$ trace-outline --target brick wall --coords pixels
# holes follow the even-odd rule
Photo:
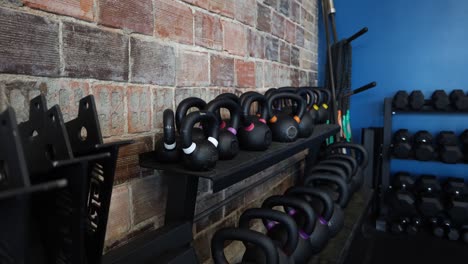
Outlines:
[[[315,84],[317,77],[317,0],[141,0],[137,1],[85,0],[0,0],[0,110],[9,105],[15,108],[19,122],[28,119],[28,101],[40,93],[46,94],[50,106],[60,104],[66,122],[76,116],[78,100],[88,94],[95,94],[103,134],[107,142],[127,137],[135,139],[137,143],[122,149],[119,159],[105,249],[117,247],[133,236],[161,225],[164,214],[166,190],[165,177],[138,167],[138,153],[152,150],[155,141],[162,129],[162,111],[166,108],[174,108],[184,97],[197,96],[209,101],[222,92],[239,93],[254,89],[262,92],[271,87]],[[199,219],[194,228],[196,246],[203,261],[208,259],[208,240],[215,228],[234,222],[241,209],[259,202],[261,196],[279,192],[291,184],[292,175],[296,175],[301,156],[297,156],[228,189],[216,194],[211,193],[209,183],[201,182],[197,213],[215,208],[209,217]],[[221,208],[212,207],[220,200],[229,199],[234,195],[235,199]],[[259,181],[264,183],[237,196],[248,186]]]

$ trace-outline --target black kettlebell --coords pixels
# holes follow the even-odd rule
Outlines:
[[[353,175],[353,169],[351,165],[348,161],[340,160],[323,160],[318,163],[318,165],[322,165],[331,166],[336,168],[340,168],[342,172],[346,175],[346,179],[352,193],[356,191],[360,188],[360,182],[357,182],[360,180],[358,176],[357,175]],[[358,178],[353,178],[356,177]]]
[[[295,264],[292,255],[296,249],[299,239],[299,231],[294,219],[287,214],[276,210],[261,208],[251,208],[243,212],[239,219],[239,227],[241,228],[250,229],[250,221],[257,219],[263,220],[265,219],[269,221],[267,230],[267,234],[274,242],[277,248],[280,264]],[[253,248],[246,244],[246,249],[242,261],[256,263],[255,261],[262,258],[263,253],[256,247]]]
[[[315,251],[314,245],[311,242],[310,237],[313,233],[316,221],[316,216],[311,206],[306,202],[300,199],[300,198],[275,195],[268,198],[262,203],[262,208],[273,209],[277,206],[282,206],[286,211],[295,221],[299,230],[299,237],[298,244],[292,256],[296,264],[302,263],[306,263]],[[269,221],[263,219],[264,226],[269,230],[273,229]],[[284,235],[282,232],[277,234],[279,237]],[[282,240],[285,238],[280,238],[278,239]]]
[[[317,114],[313,107],[316,100],[316,94],[310,89],[306,87],[302,87],[298,89],[296,93],[302,97],[306,102],[306,111],[309,115],[313,124],[315,124],[316,118],[317,118]]]
[[[348,188],[348,186],[344,179],[339,176],[331,174],[320,174],[312,174],[307,176],[304,180],[304,186],[309,186],[316,187],[325,191],[331,196],[335,203],[336,203],[342,208],[346,207],[351,197],[350,194],[351,194]]]
[[[277,100],[273,102],[273,106],[275,113],[282,113],[282,107],[283,109],[282,101],[278,100]],[[270,88],[265,92],[265,96],[267,100],[273,95],[279,92],[277,88]]]
[[[215,114],[218,118],[218,122],[221,123],[219,137],[218,142],[219,142],[218,146],[219,160],[228,160],[234,158],[238,154],[239,150],[239,143],[237,137],[237,131],[239,126],[240,118],[240,107],[237,103],[230,99],[224,98],[216,99],[212,101],[206,106],[206,110]],[[229,110],[230,114],[230,120],[226,123],[225,121],[221,121],[221,117],[216,113],[219,113],[220,108],[225,108]]]
[[[183,158],[185,166],[189,169],[197,171],[210,170],[215,166],[218,159],[218,149],[217,151],[219,130],[218,128],[219,123],[216,117],[213,113],[206,111],[197,111],[189,114],[182,120],[181,127],[181,132],[180,136],[182,141],[182,149],[184,153]],[[193,127],[198,121],[204,124],[203,129],[209,137],[206,139],[192,139]]]
[[[303,99],[299,96],[295,94],[285,93],[278,93],[273,95],[269,98],[267,102],[267,106],[269,117],[269,125],[272,132],[272,137],[274,141],[283,142],[293,142],[298,138],[299,134],[299,125],[303,116],[305,112],[305,103]],[[290,115],[284,115],[274,114],[273,108],[273,102],[278,99],[285,99],[287,98],[292,100],[297,103],[297,109]]]
[[[272,139],[272,133],[269,127],[266,123],[267,114],[268,112],[266,108],[266,98],[262,95],[258,93],[254,92],[244,99],[241,109],[242,111],[242,122],[243,126],[239,129],[238,134],[238,138],[241,148],[246,150],[257,151],[262,151],[267,149],[271,145]],[[257,102],[259,106],[262,110],[260,118],[256,115],[250,115],[250,109],[253,102]]]
[[[315,212],[320,212],[319,220],[321,224],[325,224],[328,226],[329,232],[330,237],[335,237],[344,226],[344,213],[342,209],[339,205],[335,204],[333,200],[327,192],[318,188],[305,186],[294,186],[285,191],[285,195],[290,196],[295,196],[300,197],[311,204]],[[320,204],[314,203],[319,200]]]
[[[327,160],[342,160],[346,161],[350,164],[353,169],[352,171],[353,175],[357,173],[357,172],[360,168],[356,159],[353,157],[347,154],[337,153],[333,153],[335,154],[330,154],[325,156],[324,158]]]
[[[306,177],[308,177],[308,175],[316,174],[332,174],[338,176],[343,179],[346,183],[348,187],[348,190],[352,193],[353,189],[353,185],[351,175],[346,174],[346,171],[340,167],[335,166],[331,165],[325,165],[319,164],[311,168],[305,175],[307,175]]]
[[[321,99],[318,104],[313,107],[317,110],[317,113],[318,119],[317,123],[322,124],[326,124],[329,119],[330,113],[329,109],[331,101],[331,93],[325,88],[316,88],[313,90],[321,94]]]
[[[181,124],[183,119],[187,114],[187,113],[191,108],[195,108],[199,110],[204,110],[206,106],[206,102],[203,100],[199,98],[195,97],[190,97],[181,101],[177,107],[175,115],[175,119],[176,125],[180,135],[181,128]],[[195,127],[197,128],[193,128],[193,138],[196,139],[202,139],[206,137],[203,133],[203,129],[200,127]]]
[[[312,98],[311,97],[309,102],[309,94],[308,90],[304,88],[299,88],[301,89],[296,89],[296,94],[300,96],[304,101],[306,108],[305,113],[301,119],[301,121],[299,124],[299,137],[302,138],[306,138],[312,135],[315,125],[315,120],[313,116],[314,115],[310,113],[309,108],[310,102],[312,102]]]
[[[167,162],[171,163],[176,162],[180,159],[180,148],[178,148],[176,140],[176,134],[174,124],[174,112],[170,109],[166,109],[163,113],[163,120],[164,132],[163,137],[159,139],[155,145],[155,150],[157,154],[155,159],[160,162]]]
[[[236,95],[232,93],[223,93],[219,95],[215,98],[215,100],[218,99],[228,99],[232,100],[238,104],[239,106],[240,104],[240,98]]]
[[[229,227],[231,228],[224,228],[217,231],[213,236],[211,242],[211,252],[213,260],[215,264],[229,264],[229,263],[224,254],[224,246],[226,241],[240,241],[247,245],[251,250],[260,251],[259,258],[253,263],[260,264],[280,264],[277,248],[273,241],[262,233],[247,229]],[[253,262],[246,262],[242,261],[236,264],[247,264]]]
[[[300,230],[300,238],[306,240],[304,244],[298,243],[296,251],[294,255],[301,258],[296,259],[296,263],[307,263],[310,256],[318,253],[324,249],[328,242],[329,238],[329,229],[326,223],[321,222],[314,210],[308,202],[299,197],[289,196],[283,196],[277,195],[268,198],[264,201],[262,207],[267,208],[272,208],[276,206],[283,206],[284,210],[295,219],[297,225]]]

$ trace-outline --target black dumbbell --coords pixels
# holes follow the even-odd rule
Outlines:
[[[448,239],[452,241],[456,241],[459,240],[460,236],[460,233],[458,229],[454,227],[452,223],[448,218],[444,217],[440,220],[440,224],[443,230],[444,235],[446,235]]]
[[[460,136],[460,140],[463,146],[464,159],[466,163],[467,161],[468,163],[468,130],[467,128]]]
[[[467,111],[468,109],[468,98],[465,94],[463,90],[459,89],[455,89],[457,90],[453,90],[450,94],[450,99],[451,103],[455,108],[456,109],[460,111]]]
[[[444,209],[443,202],[441,198],[441,187],[439,182],[436,176],[430,175],[421,175],[416,181],[414,189],[416,193],[417,199],[417,207],[422,216],[429,217],[434,217],[439,215]]]
[[[411,150],[411,145],[410,138],[411,140],[411,135],[407,129],[401,129],[397,131],[396,131],[393,137],[393,146],[392,151],[394,156],[401,159],[405,159],[409,158]]]
[[[434,148],[432,144],[433,139],[431,134],[427,131],[423,130],[425,131],[420,131],[416,133],[413,139],[413,145],[414,155],[417,160],[424,161],[432,160],[434,157]]]
[[[459,178],[448,178],[444,184],[444,192],[446,196],[446,210],[448,215],[452,221],[455,225],[460,226],[468,223],[468,189],[463,179]]]
[[[412,217],[417,215],[416,203],[416,199],[412,191],[414,184],[414,180],[409,173],[403,172],[397,172],[393,177],[391,188],[388,194],[387,198],[387,202],[391,208],[392,215],[396,217],[408,216]]]
[[[390,226],[391,232],[395,234],[400,234],[406,231],[406,229],[408,225],[411,220],[407,217],[400,217],[393,221],[392,222]]]
[[[402,90],[400,90],[394,95],[392,103],[393,108],[400,110],[403,110],[407,108],[409,101],[409,96],[407,92]]]
[[[419,90],[413,90],[409,96],[409,100],[408,105],[409,103],[410,108],[417,111],[422,109],[425,103],[425,101],[424,94]]]
[[[463,155],[459,145],[458,137],[456,136],[454,132],[450,131],[443,131],[439,133],[437,139],[438,147],[438,151],[440,160],[446,163],[454,164],[460,161],[463,157]]]
[[[422,219],[419,217],[413,217],[409,223],[407,224],[406,228],[406,232],[411,235],[415,235],[416,234],[420,231],[422,224]]]
[[[450,100],[448,95],[447,94],[444,90],[436,90],[432,95],[432,101],[433,107],[437,110],[445,111],[448,110],[450,104]]]

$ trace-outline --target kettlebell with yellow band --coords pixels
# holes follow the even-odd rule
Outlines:
[[[304,114],[306,109],[306,103],[299,95],[290,93],[276,93],[268,98],[267,105],[268,112],[269,118],[268,123],[270,128],[272,132],[272,137],[273,141],[282,142],[293,142],[298,138],[299,134],[299,125]],[[293,101],[296,105],[292,113],[288,115],[278,114],[275,113],[273,107],[273,102],[279,99],[289,99]]]
[[[321,94],[321,98],[316,105],[317,107],[314,106],[315,109],[317,109],[317,121],[316,123],[320,124],[324,124],[329,120],[329,116],[330,110],[329,112],[329,107],[331,100],[331,95],[330,91],[324,88],[317,88],[313,90]]]

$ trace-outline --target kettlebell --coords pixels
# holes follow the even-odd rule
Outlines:
[[[318,123],[321,124],[326,124],[329,119],[329,108],[331,100],[331,93],[325,88],[314,88],[315,91],[321,94],[321,98],[320,103],[313,107],[317,110],[318,119]]]
[[[263,201],[262,208],[274,209],[277,206],[282,206],[287,213],[295,220],[299,230],[299,240],[296,249],[292,255],[296,264],[303,263],[307,263],[311,256],[317,252],[317,241],[312,236],[316,237],[318,231],[314,228],[317,228],[317,217],[311,206],[305,201],[296,197],[289,197],[277,195],[274,195]],[[263,220],[265,227],[268,227],[268,221]]]
[[[167,162],[171,163],[179,161],[180,157],[180,148],[178,148],[176,140],[176,136],[174,124],[174,112],[170,109],[166,109],[163,113],[163,119],[164,133],[162,138],[158,140],[155,146],[156,156],[156,160],[160,162]]]
[[[273,102],[273,106],[275,113],[280,113],[282,109],[282,102],[279,101],[281,100],[277,100]],[[267,100],[273,95],[277,93],[279,93],[278,92],[277,88],[270,88],[265,92],[265,96]]]
[[[272,132],[272,137],[274,141],[283,142],[293,142],[298,138],[299,134],[299,125],[303,116],[305,112],[305,103],[303,99],[299,96],[295,94],[285,93],[276,93],[270,97],[267,101],[267,106],[269,117],[269,125]],[[272,107],[273,107],[273,102],[278,99],[286,99],[284,98],[290,99],[297,103],[297,109],[290,115],[284,115],[274,114]]]
[[[319,164],[311,168],[311,170],[307,172],[306,177],[309,175],[316,174],[332,174],[338,176],[343,179],[346,183],[348,187],[348,190],[352,193],[353,188],[352,183],[351,175],[347,175],[345,171],[341,168],[336,166],[328,165],[323,165]]]
[[[195,97],[190,97],[181,101],[177,107],[175,115],[175,120],[177,129],[180,135],[182,119],[186,116],[189,109],[192,108],[196,108],[199,110],[204,110],[206,106],[206,102],[203,100],[199,98]],[[203,130],[200,126],[195,128],[191,128],[193,129],[193,138],[196,139],[201,139],[205,138],[205,135],[203,134]]]
[[[206,106],[206,110],[215,114],[218,118],[218,122],[221,123],[218,142],[218,151],[220,160],[228,160],[234,158],[238,154],[239,150],[239,143],[237,137],[237,130],[239,126],[240,118],[240,106],[234,101],[230,99],[224,98],[216,99],[212,101]],[[230,114],[230,121],[226,122],[221,120],[221,117],[216,113],[219,113],[220,108],[225,108],[229,110]]]
[[[323,160],[318,163],[318,165],[324,165],[328,167],[329,166],[342,169],[339,171],[344,173],[346,176],[346,180],[349,186],[351,192],[353,193],[359,189],[360,187],[359,177],[357,175],[353,175],[353,169],[351,165],[348,161],[342,160]]]
[[[346,207],[351,197],[348,187],[344,179],[339,176],[331,174],[320,174],[312,174],[307,176],[304,180],[304,186],[316,187],[323,190],[327,192],[332,199],[342,208]],[[334,184],[334,187],[330,186]]]
[[[248,250],[260,251],[259,258],[253,263],[262,264],[279,264],[279,260],[277,248],[272,240],[263,234],[259,232],[247,229],[235,228],[229,227],[231,228],[224,228],[217,231],[213,236],[211,242],[211,252],[213,260],[215,264],[229,264],[224,253],[224,246],[226,241],[240,241],[247,245],[250,249]],[[253,262],[246,262],[242,261],[237,264],[247,264]]]
[[[319,222],[328,226],[329,232],[330,237],[335,237],[344,226],[344,213],[342,209],[339,205],[335,204],[332,199],[328,193],[318,188],[305,186],[294,186],[286,190],[285,195],[290,196],[295,196],[303,198],[306,201],[311,204],[315,212],[320,212]],[[319,201],[321,203],[316,205],[315,201]]]
[[[223,93],[219,95],[214,99],[228,99],[233,100],[236,104],[240,105],[240,98],[236,95],[232,93]]]
[[[266,123],[267,114],[268,112],[265,106],[266,104],[266,98],[262,95],[258,93],[254,92],[244,99],[241,109],[242,110],[241,114],[242,116],[241,118],[243,126],[239,129],[238,134],[238,138],[240,145],[242,149],[253,151],[263,151],[267,149],[271,145],[272,139],[272,135],[271,131],[269,127]],[[259,117],[256,115],[250,115],[250,109],[253,102],[257,102],[262,110],[261,116]]]
[[[239,219],[239,227],[242,228],[249,229],[251,221],[255,219],[268,220],[267,236],[271,238],[275,244],[278,252],[279,262],[281,264],[295,264],[292,255],[296,249],[299,239],[299,230],[293,218],[287,214],[276,210],[261,208],[250,208],[243,212]],[[246,249],[242,261],[256,263],[255,261],[262,258],[262,252],[256,247],[253,248],[246,244]]]
[[[184,153],[183,160],[186,167],[191,170],[198,171],[203,171],[212,169],[215,166],[218,159],[218,149],[217,151],[219,130],[218,128],[219,123],[216,117],[213,113],[206,111],[197,111],[189,114],[182,120],[181,127],[181,131],[182,149]],[[192,135],[193,133],[193,127],[198,121],[204,124],[203,129],[209,137],[206,139],[193,139]]]
[[[324,157],[326,161],[327,160],[342,160],[346,161],[351,165],[352,169],[352,174],[355,175],[360,168],[356,159],[353,157],[347,154],[337,153],[333,153],[335,154],[329,154]]]
[[[298,89],[296,93],[302,97],[306,102],[306,112],[309,114],[312,124],[315,124],[316,118],[316,112],[313,107],[316,99],[316,95],[315,94],[312,90],[305,87],[302,87]]]

